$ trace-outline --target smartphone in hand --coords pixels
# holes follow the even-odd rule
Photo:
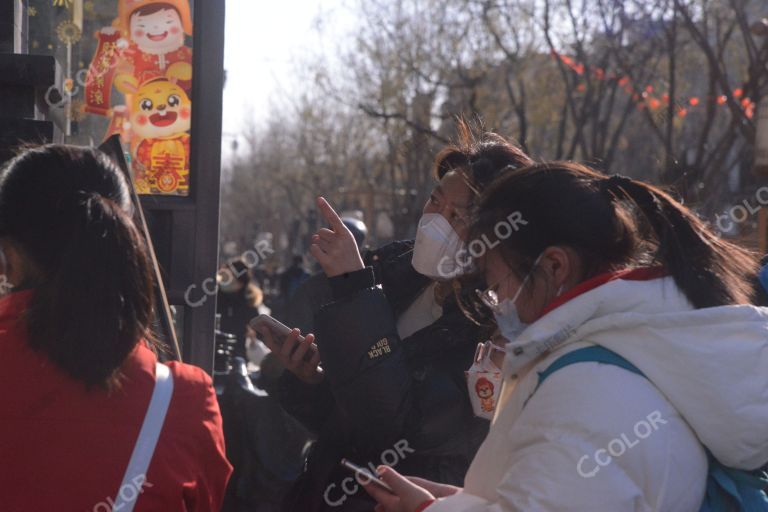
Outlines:
[[[283,345],[287,336],[291,333],[292,329],[282,323],[269,315],[262,314],[250,320],[249,326],[261,336],[265,336],[265,331],[269,331],[275,343],[279,346]],[[305,354],[303,359],[308,362],[317,351],[317,346],[313,343],[309,350]],[[299,336],[299,342],[304,342],[304,336]]]
[[[340,461],[342,466],[356,474],[359,482],[365,483],[370,482],[393,494],[394,493],[391,487],[385,482],[375,475],[369,470],[353,463],[344,458]]]

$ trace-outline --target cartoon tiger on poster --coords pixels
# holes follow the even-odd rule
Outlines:
[[[133,160],[134,180],[137,192],[145,194],[157,191],[164,194],[172,193],[178,190],[188,190],[190,137],[188,133],[191,121],[191,101],[182,87],[178,85],[178,78],[170,71],[166,76],[153,78],[140,85],[132,75],[119,75],[116,80],[117,89],[133,100],[129,106],[130,115],[129,120],[134,139],[139,140]]]

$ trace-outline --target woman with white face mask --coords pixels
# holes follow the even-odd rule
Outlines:
[[[752,253],[717,238],[695,214],[658,188],[622,176],[605,177],[581,165],[551,162],[502,175],[481,200],[471,237],[493,236],[496,225],[516,210],[529,222],[477,262],[490,286],[477,293],[494,312],[501,334],[509,340],[503,367],[504,386],[491,429],[471,466],[462,489],[406,479],[390,468],[379,468],[383,479],[394,489],[394,495],[367,485],[383,512],[641,511],[674,512],[766,510],[765,483],[749,472],[768,463],[768,309],[751,305],[758,266]],[[730,507],[737,493],[742,507]]]
[[[469,259],[463,252],[470,212],[478,192],[505,166],[521,167],[532,162],[519,149],[496,134],[485,134],[476,140],[463,124],[461,143],[444,149],[437,157],[435,167],[438,182],[424,208],[415,241],[400,241],[360,256],[354,238],[324,198],[317,203],[329,226],[315,234],[311,251],[329,278],[334,298],[315,317],[316,334],[324,375],[317,371],[317,359],[304,363],[303,357],[313,336],[298,344],[295,333],[280,349],[273,348],[293,374],[287,374],[281,384],[282,404],[320,437],[309,460],[306,477],[293,492],[298,501],[289,505],[290,510],[370,511],[374,502],[338,463],[343,456],[363,466],[380,464],[384,459],[412,474],[460,485],[472,458],[488,429],[488,420],[476,416],[469,398],[465,371],[471,366],[478,342],[486,341],[492,332],[469,321],[458,307],[450,280],[460,275]]]

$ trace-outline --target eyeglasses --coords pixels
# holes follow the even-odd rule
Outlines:
[[[500,281],[484,290],[476,289],[475,292],[481,302],[493,312],[498,312],[500,303],[498,293],[498,289],[501,283],[507,279],[513,273],[511,272]]]
[[[500,303],[497,292],[492,289],[487,289],[483,291],[478,289],[479,290],[475,290],[476,293],[481,302],[493,312],[498,312]]]
[[[502,280],[484,290],[474,290],[480,300],[486,306],[494,313],[500,313],[500,301],[498,293],[498,289],[502,282],[506,281],[514,273],[510,271]],[[529,273],[523,280],[514,296],[511,300],[515,302],[532,275]],[[538,258],[534,265],[538,264]]]

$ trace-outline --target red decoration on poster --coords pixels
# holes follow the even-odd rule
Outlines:
[[[89,67],[85,89],[85,111],[91,113],[104,116],[109,114],[111,107],[111,94],[113,79],[116,72],[116,63],[119,58],[117,44],[120,37],[119,33],[106,34],[101,32],[96,34],[98,41],[96,52]]]

